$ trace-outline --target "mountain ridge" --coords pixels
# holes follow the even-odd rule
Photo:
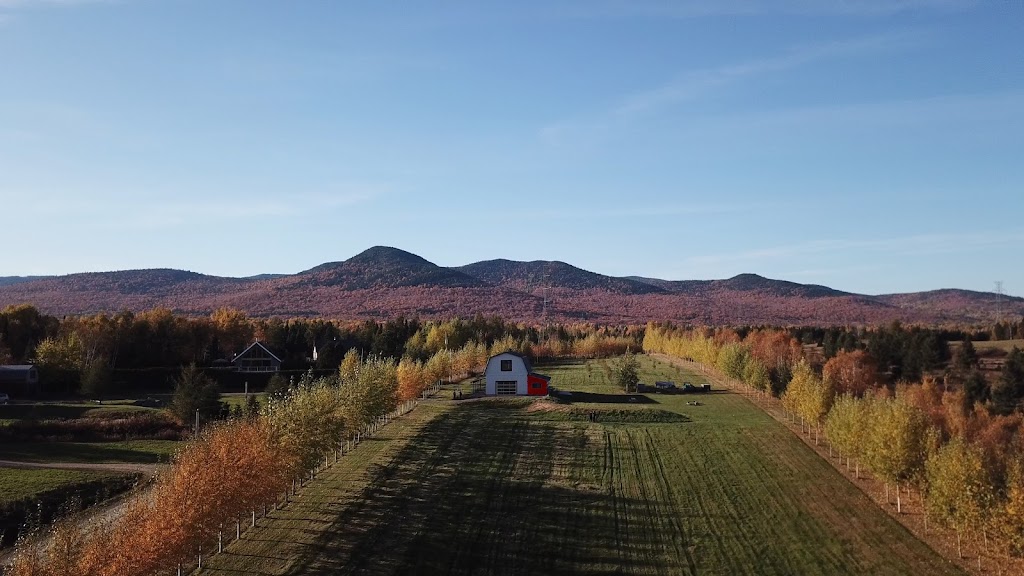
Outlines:
[[[455,267],[441,267],[415,254],[394,247],[374,246],[343,261],[328,262],[294,274],[263,274],[242,278],[216,276],[168,268],[156,268],[37,277],[0,277],[0,306],[28,303],[52,314],[82,314],[165,307],[185,314],[207,314],[220,307],[234,307],[256,316],[301,316],[324,315],[350,319],[379,318],[398,314],[440,317],[481,313],[500,315],[523,321],[554,320],[639,323],[651,320],[690,323],[738,323],[793,324],[875,323],[891,321],[972,323],[991,320],[998,312],[1007,317],[1024,314],[1024,298],[951,288],[909,293],[868,295],[842,291],[825,286],[772,279],[749,273],[718,280],[667,280],[637,276],[618,277],[599,274],[560,261],[491,259]]]

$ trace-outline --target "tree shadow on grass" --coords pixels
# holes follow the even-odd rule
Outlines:
[[[583,451],[558,447],[557,442],[567,442],[564,429],[548,423],[529,422],[503,411],[490,411],[481,406],[463,405],[429,423],[387,466],[373,470],[374,477],[361,496],[341,513],[330,529],[293,565],[292,574],[541,574],[590,574],[667,573],[674,567],[665,565],[663,534],[657,533],[650,500],[631,499],[602,486],[601,479],[608,462],[579,460]]]

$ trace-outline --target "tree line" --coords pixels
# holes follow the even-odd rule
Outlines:
[[[201,368],[223,366],[257,338],[283,360],[282,369],[302,372],[309,368],[327,370],[339,365],[345,354],[354,349],[361,357],[376,356],[407,359],[413,363],[428,363],[440,350],[460,350],[472,343],[492,349],[511,350],[536,358],[567,357],[608,357],[639,346],[643,328],[580,325],[531,326],[483,316],[436,321],[401,318],[380,322],[345,322],[316,319],[251,318],[236,310],[221,309],[206,317],[188,317],[161,308],[139,313],[126,312],[57,318],[43,314],[30,305],[18,305],[0,310],[0,364],[35,362],[40,371],[43,393],[58,394],[79,393],[96,397],[111,392],[119,374],[154,368],[174,369],[193,364]]]

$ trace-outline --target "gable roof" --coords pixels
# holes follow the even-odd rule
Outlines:
[[[36,381],[39,375],[33,375],[37,371],[35,366],[31,364],[23,365],[0,365],[0,381],[5,382],[27,382],[31,383]]]
[[[532,372],[532,366],[530,360],[525,356],[519,353],[509,350],[492,356],[488,360],[488,364],[490,360],[498,356],[505,355],[505,354],[514,356],[521,359],[524,363],[528,373]]]
[[[5,371],[20,372],[29,371],[35,368],[35,366],[31,364],[25,364],[23,365],[0,365],[0,371]]]
[[[262,349],[273,358],[279,362],[282,362],[280,358],[278,357],[272,352],[264,345],[257,339],[256,341],[234,357],[233,360],[234,361],[245,356],[250,350],[257,346]]]

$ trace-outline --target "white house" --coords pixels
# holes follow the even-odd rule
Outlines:
[[[547,395],[550,377],[532,372],[532,368],[528,359],[518,354],[511,352],[504,352],[491,357],[488,361],[485,372],[485,394],[490,395],[507,395],[540,396]]]

